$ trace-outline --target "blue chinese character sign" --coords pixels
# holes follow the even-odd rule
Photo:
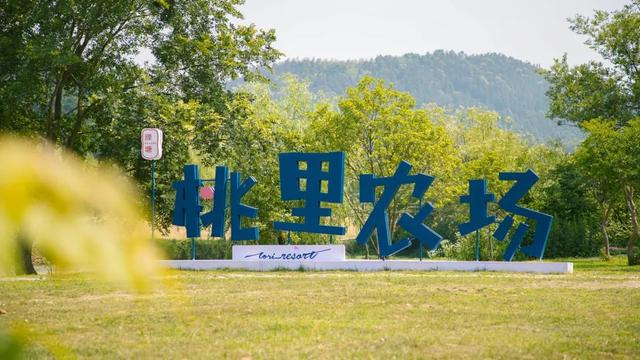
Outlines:
[[[481,180],[469,180],[469,194],[460,197],[460,203],[469,203],[469,212],[470,218],[468,222],[459,225],[459,231],[463,236],[480,229],[495,222],[495,216],[488,216],[488,203],[495,201],[495,195],[487,192],[487,183],[485,179]]]
[[[242,217],[253,218],[257,218],[258,209],[241,203],[242,197],[257,183],[256,179],[252,177],[248,177],[245,181],[241,182],[241,177],[239,172],[232,172],[230,181],[231,221],[231,238],[236,241],[241,240],[259,240],[259,233],[257,227],[242,228],[241,221]]]
[[[375,233],[378,243],[379,255],[383,258],[391,256],[411,246],[413,240],[417,240],[420,245],[432,250],[439,246],[443,237],[424,223],[434,210],[433,204],[423,200],[435,177],[421,173],[411,175],[412,165],[402,160],[392,176],[380,177],[373,174],[361,174],[359,178],[359,202],[373,204],[372,210],[356,237],[358,244],[366,244]],[[184,179],[173,183],[176,193],[172,223],[186,228],[187,238],[200,238],[200,226],[211,226],[211,237],[224,237],[226,213],[229,208],[231,241],[259,240],[258,227],[242,227],[243,218],[256,219],[259,210],[241,202],[257,182],[251,175],[243,180],[239,172],[230,172],[226,166],[216,166],[214,179],[200,179],[197,165],[184,165]],[[345,156],[343,152],[316,153],[304,153],[294,152],[279,154],[281,201],[297,201],[301,206],[292,208],[291,215],[300,218],[298,222],[275,221],[273,225],[276,230],[291,232],[302,232],[335,235],[345,235],[345,227],[330,223],[331,209],[322,203],[342,204],[344,192]],[[523,241],[529,229],[528,223],[519,223],[511,237],[503,257],[504,261],[511,261],[519,248],[523,254],[542,259],[553,220],[552,216],[523,207],[519,203],[540,178],[531,170],[524,172],[503,172],[499,174],[499,180],[515,182],[496,204],[508,214],[498,225],[493,234],[497,240],[504,241],[514,224],[516,215],[536,223],[531,244],[524,246]],[[495,195],[487,191],[487,179],[469,179],[468,194],[460,196],[460,203],[468,205],[468,221],[461,223],[457,229],[463,236],[476,231],[476,256],[479,260],[479,230],[495,223],[497,218],[489,213],[489,204],[496,202]],[[389,208],[401,187],[407,185],[413,186],[412,197],[419,200],[420,206],[415,214],[401,213],[396,225],[408,232],[412,237],[393,241],[390,231]],[[212,209],[203,214],[199,196],[199,191],[205,182],[215,181]]]
[[[488,204],[496,199],[494,194],[487,193],[487,184],[485,179],[481,180],[469,180],[469,194],[460,197],[460,202],[469,204],[470,221],[459,225],[459,231],[463,236],[474,231],[476,232],[476,247],[475,251],[476,255],[476,260],[480,261],[480,253],[479,242],[480,244],[479,233],[480,229],[495,222],[495,216],[488,216]]]
[[[530,169],[521,173],[515,172],[503,172],[498,175],[500,180],[514,181],[516,182],[498,202],[499,206],[507,212],[525,217],[525,219],[536,221],[533,243],[528,246],[520,248],[522,242],[530,226],[524,223],[519,224],[502,258],[506,261],[511,261],[519,247],[524,254],[542,259],[552,224],[553,216],[522,207],[517,204],[540,178]],[[496,221],[495,216],[488,216],[488,203],[495,201],[495,195],[487,192],[487,185],[486,180],[469,180],[469,194],[460,197],[460,202],[469,204],[469,212],[470,218],[468,222],[459,225],[460,235],[466,235],[492,224]],[[504,241],[514,222],[514,218],[509,214],[500,223],[492,236],[500,241]]]
[[[341,235],[345,235],[345,228],[340,226],[321,225],[321,217],[331,217],[331,208],[321,208],[321,202],[342,203],[343,197],[345,157],[343,152],[333,152],[331,153],[281,153],[279,157],[280,165],[280,183],[281,197],[283,201],[304,200],[304,207],[292,209],[292,215],[304,218],[302,223],[274,222],[274,228],[278,230],[287,231]]]
[[[186,227],[187,237],[191,238],[200,237],[200,212],[202,208],[199,199],[199,189],[202,183],[199,177],[198,165],[184,165],[184,180],[174,182],[173,187],[176,191],[172,223],[174,225]]]
[[[385,257],[390,256],[409,247],[411,243],[411,239],[405,239],[392,244],[389,226],[389,216],[387,210],[396,194],[402,185],[413,184],[414,188],[412,196],[416,198],[421,199],[434,180],[433,177],[423,174],[409,175],[412,166],[403,160],[392,177],[377,177],[372,174],[364,174],[360,176],[360,202],[375,204],[373,210],[364,224],[356,239],[358,243],[365,244],[371,236],[375,229],[378,241],[380,256]],[[411,234],[424,246],[432,250],[436,248],[441,241],[442,237],[423,223],[432,211],[433,207],[429,202],[419,209],[418,213],[413,216],[407,213],[403,213],[398,221],[398,225],[406,230]],[[377,187],[384,187],[379,200],[375,200],[375,191]]]
[[[535,227],[532,244],[521,248],[520,249],[524,254],[542,259],[552,224],[553,217],[549,215],[519,206],[517,204],[533,186],[540,179],[530,168],[528,171],[520,173],[516,172],[504,172],[499,174],[499,180],[516,181],[508,192],[498,201],[498,205],[504,210],[513,214],[522,216],[527,219],[535,221]],[[509,245],[504,255],[505,261],[511,261],[516,251],[520,246],[523,239],[528,229],[528,225],[521,223],[512,237]],[[504,240],[508,231],[512,226],[514,221],[512,216],[507,216],[497,228],[493,236],[500,241]]]
[[[220,166],[216,167],[216,171],[214,201],[212,210],[200,216],[202,208],[199,199],[199,189],[205,180],[199,178],[198,165],[184,165],[184,180],[174,182],[173,186],[176,191],[176,199],[174,205],[173,225],[185,226],[187,230],[187,237],[192,238],[200,237],[200,228],[201,224],[205,226],[211,225],[211,236],[218,237],[223,237],[225,232],[225,217],[227,206],[227,186],[230,186],[231,241],[254,240],[259,240],[258,229],[254,227],[244,228],[240,224],[242,217],[257,218],[257,209],[241,203],[242,197],[256,184],[256,180],[251,176],[241,183],[241,174],[233,171],[229,180],[228,167]]]
[[[228,168],[224,166],[217,166],[215,174],[214,197],[213,207],[212,210],[206,213],[201,216],[202,222],[205,226],[211,225],[211,236],[216,237],[223,237],[224,235],[225,216],[227,192],[226,192],[228,181]]]

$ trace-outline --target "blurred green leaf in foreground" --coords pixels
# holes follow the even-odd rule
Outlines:
[[[20,241],[34,244],[49,261],[60,269],[79,269],[93,271],[103,278],[120,282],[124,285],[141,291],[149,287],[151,277],[156,271],[156,252],[149,239],[134,199],[138,195],[132,185],[113,168],[92,166],[49,146],[8,137],[0,138],[0,163],[2,170],[0,177],[0,274],[10,274],[14,268]]]

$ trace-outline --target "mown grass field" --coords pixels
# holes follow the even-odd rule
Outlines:
[[[241,272],[237,271],[173,272],[163,278],[168,285],[149,294],[135,295],[86,275],[74,274],[0,279],[0,309],[7,313],[0,315],[0,325],[30,331],[35,343],[28,348],[28,357],[41,358],[51,354],[106,358],[280,358],[455,358],[558,358],[640,358],[640,267],[627,267],[619,256],[608,262],[593,260],[576,260],[575,274],[563,275],[433,272]]]

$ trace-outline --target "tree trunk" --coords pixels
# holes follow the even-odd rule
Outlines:
[[[494,253],[493,240],[493,236],[489,236],[488,239],[490,251],[490,260],[497,260],[495,259],[494,258]],[[482,229],[479,229],[481,237],[480,237],[482,240]]]
[[[389,235],[390,233],[390,237],[389,241],[393,244],[394,235],[396,231],[396,227],[399,216],[398,212],[394,211],[390,211],[388,217],[389,215],[389,222],[390,230]]]
[[[640,254],[636,254],[637,250],[636,244],[640,227],[638,223],[637,213],[636,208],[633,197],[634,197],[634,190],[632,186],[626,185],[624,189],[625,198],[631,218],[632,224],[632,232],[628,242],[627,250],[628,262],[629,265],[636,265],[640,264]]]
[[[18,237],[18,260],[15,267],[15,271],[16,275],[24,275],[37,274],[32,261],[32,244],[21,237]]]
[[[601,229],[604,241],[605,253],[607,257],[607,259],[610,255],[610,249],[608,233],[606,227],[606,223],[604,222],[602,223],[601,224]]]
[[[80,131],[82,127],[84,114],[83,101],[83,86],[78,86],[77,94],[78,98],[77,97],[76,115],[73,127],[67,139],[67,147],[74,151],[78,151],[77,144],[77,139],[79,135]]]
[[[605,249],[605,253],[607,257],[607,259],[610,255],[610,246],[608,233],[607,228],[609,216],[610,214],[611,206],[607,207],[606,208],[606,204],[604,208],[604,213],[602,219],[601,226],[601,230],[603,237]]]

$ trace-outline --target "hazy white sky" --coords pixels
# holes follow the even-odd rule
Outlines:
[[[410,52],[421,54],[439,49],[462,51],[471,54],[497,52],[546,67],[567,51],[570,64],[575,64],[598,58],[596,53],[583,44],[584,38],[571,32],[567,19],[577,13],[591,15],[594,9],[614,10],[622,8],[627,1],[616,0],[423,0],[249,0],[240,8],[245,17],[244,23],[253,23],[262,28],[275,28],[277,37],[276,47],[285,53],[287,58],[312,58],[351,59],[370,58],[380,55],[399,55]]]

